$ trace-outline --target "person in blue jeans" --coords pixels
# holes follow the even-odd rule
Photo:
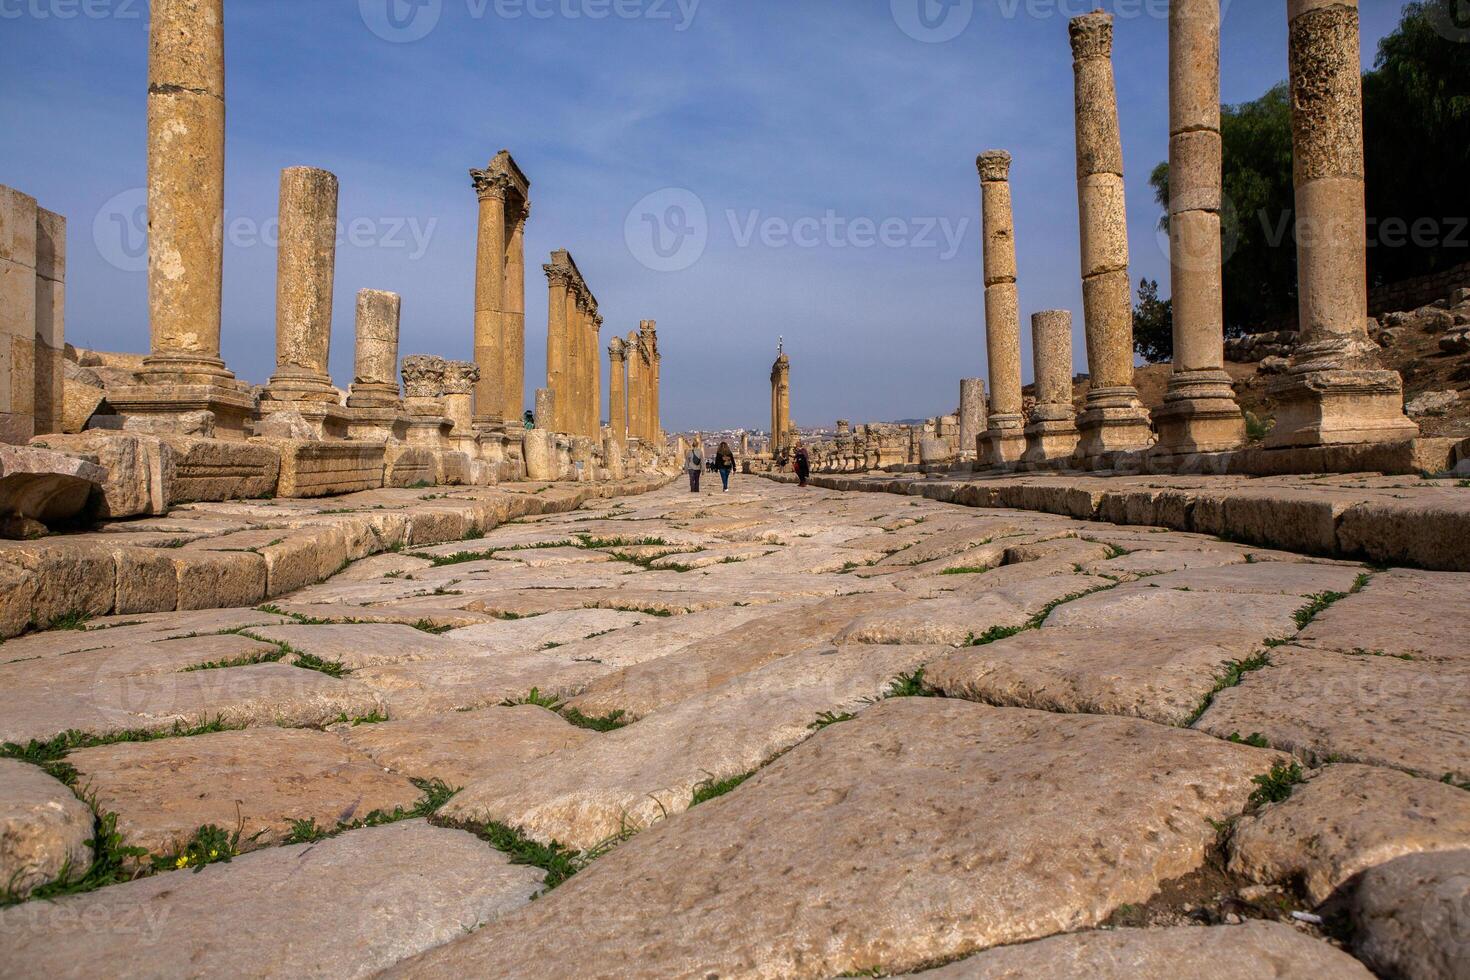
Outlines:
[[[735,467],[735,460],[732,451],[727,442],[720,442],[714,461],[715,467],[721,478],[723,488],[722,492],[728,492],[730,478]]]

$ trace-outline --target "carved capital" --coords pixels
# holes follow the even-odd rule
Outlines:
[[[1012,161],[1012,156],[1005,150],[988,150],[977,156],[977,168],[981,180],[985,182],[1003,182],[1008,180]]]
[[[1111,15],[1100,10],[1071,19],[1069,26],[1069,34],[1075,61],[1079,61],[1098,58],[1110,58],[1112,53],[1113,29],[1113,19]]]
[[[472,393],[474,385],[480,380],[480,369],[475,363],[466,361],[445,361],[444,365],[443,382],[443,393],[447,395],[464,395]]]
[[[405,396],[411,398],[437,398],[443,394],[447,362],[442,358],[430,355],[412,355],[403,360],[401,368]]]
[[[548,264],[543,266],[543,270],[549,282],[552,286],[558,286],[562,288],[568,288],[571,284],[571,278],[569,270],[559,266]]]
[[[611,361],[618,362],[625,360],[627,353],[627,345],[623,339],[615,336],[609,344],[608,351]]]
[[[489,170],[471,169],[470,174],[473,186],[480,200],[497,199],[503,202],[507,200],[514,188],[511,178],[503,173],[497,173]]]

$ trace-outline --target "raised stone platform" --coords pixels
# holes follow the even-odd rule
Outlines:
[[[1123,525],[1141,525],[1215,536],[1238,542],[1296,550],[1315,555],[1452,571],[1470,571],[1470,486],[1456,477],[1385,476],[1373,473],[1265,478],[1198,476],[1006,475],[951,473],[939,475],[873,473],[860,475],[814,475],[809,482],[826,489],[901,494],[976,507],[1022,509]],[[785,483],[797,482],[791,474],[773,473],[766,478]]]

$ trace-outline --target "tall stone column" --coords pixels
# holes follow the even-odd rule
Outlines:
[[[993,150],[980,154],[976,161],[981,182],[984,244],[983,252],[987,346],[991,393],[991,404],[980,462],[982,466],[1002,466],[1018,460],[1025,450],[1022,408],[1022,382],[1015,237],[1009,177],[1012,156],[1004,150]],[[962,454],[973,447],[961,441]]]
[[[790,358],[782,352],[778,357],[773,367],[771,378],[773,394],[773,455],[778,455],[781,451],[790,449],[794,443],[792,436],[790,417]]]
[[[590,320],[590,340],[592,344],[592,355],[590,359],[593,371],[591,409],[592,435],[600,437],[601,426],[602,380],[600,328],[603,322],[602,316],[594,312]]]
[[[333,174],[316,168],[298,167],[283,170],[280,181],[279,232],[276,313],[277,368],[262,398],[273,401],[335,404],[338,397],[328,373],[333,297],[337,218],[338,180]]]
[[[505,272],[506,290],[506,312],[503,320],[505,345],[502,375],[502,415],[509,426],[519,423],[525,410],[525,264],[524,243],[525,229],[529,216],[529,203],[525,203],[511,228]]]
[[[959,419],[959,438],[961,457],[968,459],[977,459],[979,437],[987,430],[987,414],[985,384],[983,379],[961,379],[960,388]]]
[[[1076,451],[1078,442],[1073,395],[1072,316],[1067,310],[1050,310],[1032,314],[1032,333],[1036,402],[1030,413],[1025,433],[1027,446],[1023,461],[1029,464],[1047,464],[1070,459]]]
[[[568,312],[569,337],[568,352],[568,389],[569,400],[566,432],[570,435],[584,435],[585,404],[585,299],[579,292],[572,296]]]
[[[38,206],[36,226],[34,372],[35,434],[62,433],[65,421],[64,409],[66,218]]]
[[[1102,464],[1107,454],[1145,449],[1154,441],[1147,416],[1133,383],[1133,329],[1122,152],[1111,54],[1113,28],[1111,15],[1099,11],[1075,18],[1069,23],[1075,75],[1076,144],[1086,342],[1091,385],[1079,424],[1081,457]]]
[[[470,174],[478,197],[479,209],[475,280],[474,359],[480,370],[475,392],[474,420],[477,425],[490,429],[504,428],[504,380],[506,353],[505,296],[507,239],[506,216],[509,177],[491,170],[471,170]]]
[[[1163,406],[1153,415],[1158,431],[1157,453],[1172,455],[1233,450],[1244,442],[1244,419],[1234,397],[1230,376],[1224,371],[1221,223],[1222,144],[1220,130],[1220,0],[1171,0],[1169,27],[1170,61],[1170,143],[1169,218],[1173,315],[1173,366]]]
[[[609,359],[609,422],[613,438],[619,446],[625,445],[628,437],[628,423],[626,381],[627,367],[626,346],[622,338],[614,336],[608,349]]]
[[[35,371],[38,207],[34,198],[12,188],[0,186],[0,443],[25,445],[35,434]]]
[[[548,280],[549,289],[547,351],[547,378],[546,389],[553,393],[552,414],[544,418],[537,414],[537,426],[555,432],[566,432],[566,427],[561,417],[565,410],[568,381],[569,283],[566,271],[553,264],[549,264],[543,267]]]
[[[155,0],[150,6],[149,87],[147,101],[148,131],[148,249],[151,350],[142,373],[150,384],[213,384],[233,381],[220,356],[221,291],[223,243],[225,133],[223,0]]]
[[[637,332],[629,332],[624,342],[628,376],[627,386],[628,422],[629,438],[644,441],[642,404],[644,380],[641,354],[638,347]]]
[[[655,351],[653,362],[653,374],[652,397],[653,405],[651,422],[652,426],[652,432],[655,442],[661,445],[663,441],[663,432],[661,424],[661,354]]]
[[[391,292],[363,288],[357,295],[356,322],[355,375],[346,404],[354,408],[400,408],[402,404],[398,382],[398,351],[401,305],[401,296]]]
[[[1366,221],[1365,213],[1359,18],[1357,0],[1288,0],[1296,220],[1298,246],[1300,342],[1287,370],[1266,389],[1277,404],[1277,423],[1265,442],[1269,448],[1404,440],[1415,437],[1419,430],[1403,413],[1402,380],[1396,372],[1383,369],[1367,332]]]

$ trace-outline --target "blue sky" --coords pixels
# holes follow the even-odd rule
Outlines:
[[[330,169],[342,182],[331,371],[340,386],[351,382],[354,293],[365,286],[403,294],[402,352],[470,357],[476,204],[466,171],[508,147],[534,183],[527,241],[527,393],[544,382],[546,288],[539,267],[554,248],[570,248],[602,306],[605,341],[656,318],[664,357],[664,424],[672,429],[766,424],[769,366],[781,335],[793,360],[793,414],[799,425],[923,416],[954,409],[961,376],[985,376],[977,152],[994,147],[1012,151],[1022,310],[1073,309],[1078,369],[1083,369],[1068,16],[1095,5],[1084,0],[896,0],[227,0],[227,207],[223,355],[239,376],[262,383],[274,367],[274,230],[280,169],[303,164]],[[146,6],[143,0],[0,0],[0,179],[69,217],[67,338],[81,346],[146,351],[148,330],[138,208],[145,176]],[[1115,52],[1128,183],[1134,277],[1168,278],[1148,172],[1167,155],[1166,0],[1097,0],[1117,16]],[[1286,75],[1286,17],[1280,0],[1228,0],[1224,16],[1224,100],[1250,100]],[[1365,66],[1402,5],[1369,1],[1363,13]]]

